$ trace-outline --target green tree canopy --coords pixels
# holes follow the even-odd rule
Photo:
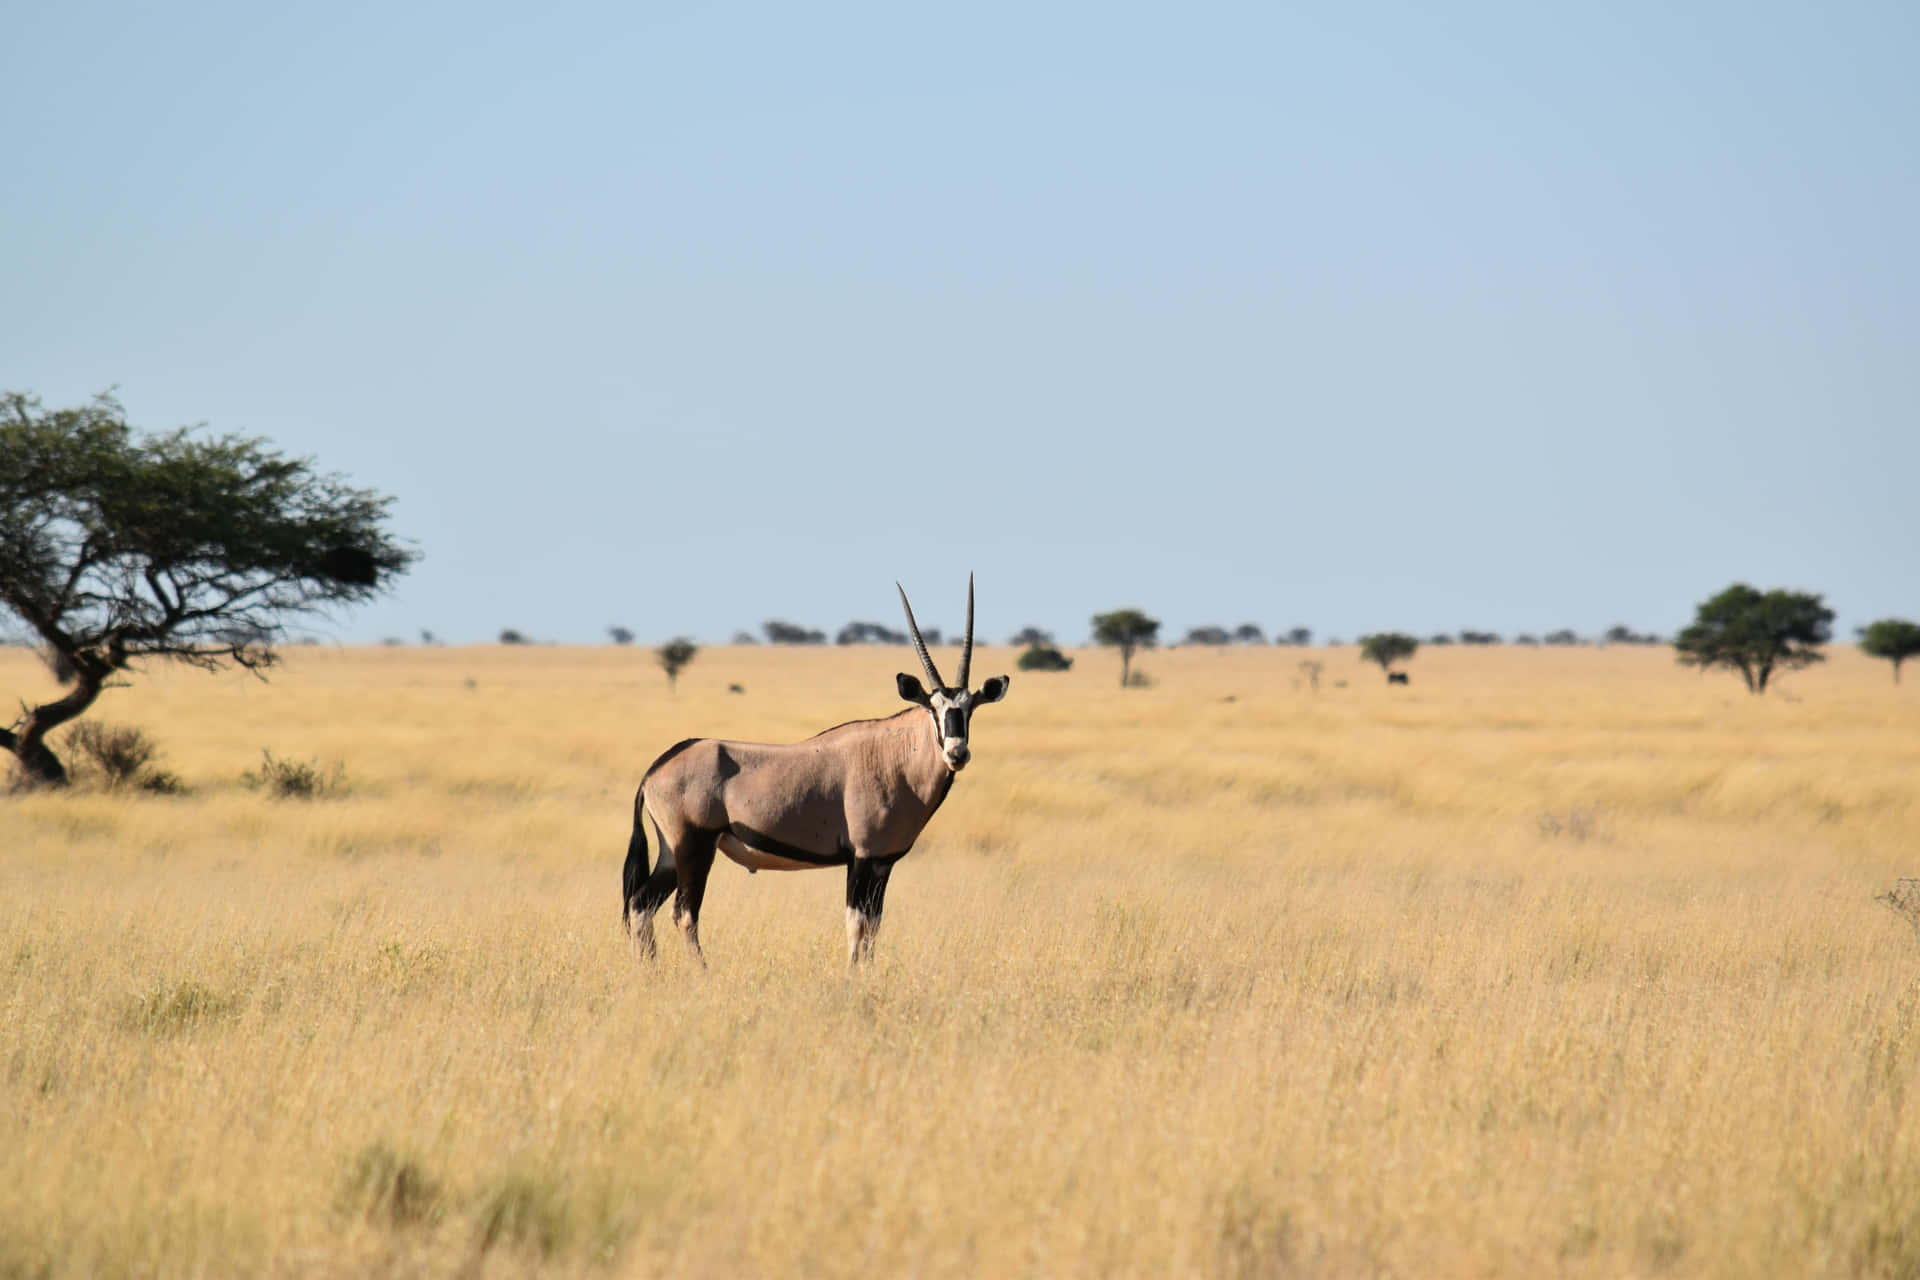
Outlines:
[[[1870,623],[1861,633],[1860,647],[1867,655],[1888,660],[1892,663],[1894,682],[1899,684],[1901,663],[1908,658],[1920,656],[1920,624],[1900,619],[1887,618]]]
[[[1745,583],[1735,583],[1697,607],[1695,621],[1679,633],[1674,642],[1679,662],[1705,669],[1720,666],[1740,671],[1751,693],[1764,693],[1775,669],[1795,670],[1825,659],[1816,647],[1830,640],[1833,611],[1825,607],[1819,594],[1775,590],[1763,593]]]
[[[259,672],[273,664],[290,622],[372,599],[417,558],[384,531],[390,499],[314,470],[311,461],[285,458],[262,439],[235,436],[205,437],[184,429],[157,435],[137,434],[110,395],[77,408],[48,411],[30,393],[0,392],[0,606],[23,621],[71,688],[63,697],[25,710],[0,737],[33,782],[58,785],[66,780],[65,768],[45,743],[47,732],[88,710],[110,678],[144,658],[170,658],[214,671],[230,664]]]
[[[1093,638],[1097,644],[1119,648],[1122,660],[1121,682],[1123,688],[1129,683],[1131,657],[1137,647],[1153,647],[1161,623],[1137,609],[1128,608],[1094,616],[1091,621]]]
[[[1381,666],[1384,672],[1389,671],[1394,663],[1410,659],[1417,651],[1420,642],[1412,636],[1403,633],[1389,632],[1361,636],[1359,657],[1364,661],[1374,662]]]

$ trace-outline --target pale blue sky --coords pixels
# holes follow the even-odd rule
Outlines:
[[[68,404],[114,384],[136,423],[255,432],[397,498],[393,523],[425,556],[391,599],[343,618],[333,635],[486,641],[509,624],[545,640],[600,643],[608,623],[715,642],[778,615],[831,631],[853,617],[897,623],[896,576],[926,622],[955,627],[973,569],[987,638],[1036,622],[1077,644],[1093,611],[1141,605],[1176,636],[1195,623],[1310,625],[1323,637],[1373,631],[1674,629],[1730,580],[1823,591],[1849,629],[1886,613],[1920,618],[1920,9],[1911,4],[1030,6],[772,5],[121,5],[8,5],[0,55],[0,384]]]

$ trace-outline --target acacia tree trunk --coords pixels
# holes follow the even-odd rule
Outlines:
[[[1130,661],[1133,645],[1122,643],[1119,647],[1122,660],[1122,669],[1120,679],[1121,686],[1125,688],[1128,684]]]
[[[74,688],[62,698],[33,708],[11,729],[0,729],[0,746],[13,754],[30,785],[56,787],[67,786],[69,779],[64,765],[46,743],[46,736],[54,729],[80,715],[95,701],[105,682],[105,672],[88,663],[78,665]]]

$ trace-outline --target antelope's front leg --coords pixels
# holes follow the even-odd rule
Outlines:
[[[850,966],[857,966],[863,959],[871,961],[884,904],[885,893],[892,864],[857,855],[848,865],[847,890],[847,913],[848,961]]]

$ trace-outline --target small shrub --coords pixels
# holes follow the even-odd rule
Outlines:
[[[1017,668],[1022,671],[1064,671],[1071,668],[1072,660],[1050,645],[1035,643],[1021,653],[1017,661]]]
[[[345,789],[344,767],[337,763],[329,767],[315,761],[276,760],[268,750],[264,750],[261,768],[243,775],[243,781],[251,788],[265,791],[275,799],[318,799],[330,797]]]
[[[79,756],[97,770],[110,790],[117,790],[130,784],[140,784],[144,773],[159,754],[158,745],[142,730],[136,727],[92,721],[86,721],[73,726],[67,733],[66,744],[68,751]],[[177,791],[177,780],[169,774],[155,775],[169,779]]]
[[[1920,940],[1920,878],[1900,878],[1891,890],[1876,896],[1876,900],[1884,904],[1907,922],[1914,930],[1916,938]]]
[[[169,796],[183,795],[188,789],[176,774],[166,770],[153,769],[148,771],[137,780],[136,785],[138,789],[149,794]]]
[[[1129,672],[1124,683],[1124,687],[1131,688],[1151,688],[1156,684],[1155,680],[1143,670],[1134,669]]]
[[[419,1162],[398,1153],[384,1143],[376,1142],[362,1149],[349,1164],[341,1181],[338,1203],[343,1211],[376,1222],[402,1228],[436,1221],[444,1211],[447,1197],[439,1181],[431,1176]]]

